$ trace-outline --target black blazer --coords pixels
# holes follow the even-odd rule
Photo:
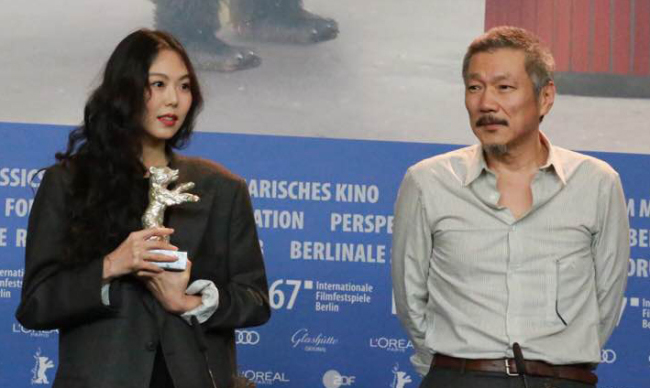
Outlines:
[[[25,274],[21,298],[16,317],[27,328],[44,330],[59,328],[59,362],[54,388],[141,388],[149,386],[156,349],[160,345],[176,388],[198,388],[211,387],[203,358],[190,326],[180,317],[166,312],[139,280],[126,276],[113,281],[110,288],[110,308],[101,302],[102,257],[72,267],[60,265],[64,232],[67,227],[66,211],[68,190],[71,178],[70,172],[59,164],[47,169],[35,199],[29,221],[26,254]],[[201,278],[213,281],[219,290],[219,305],[217,311],[202,326],[208,342],[210,366],[219,388],[230,387],[236,372],[234,328],[264,324],[270,317],[267,282],[250,200],[245,182],[219,165],[205,160],[174,155],[171,166],[180,170],[179,182],[193,181],[197,185],[190,191],[200,196],[200,201],[168,208],[166,224],[175,229],[170,242],[186,252],[193,263],[190,282]]]

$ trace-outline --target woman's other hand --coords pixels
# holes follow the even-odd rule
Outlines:
[[[138,277],[144,280],[147,287],[155,297],[168,312],[180,315],[197,307],[202,303],[201,295],[187,295],[186,293],[191,271],[191,263],[188,259],[185,271],[164,271],[156,273],[148,271],[137,272]]]

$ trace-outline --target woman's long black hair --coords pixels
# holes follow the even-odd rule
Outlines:
[[[63,258],[68,263],[82,262],[102,257],[117,247],[132,231],[141,229],[140,218],[146,206],[146,186],[143,181],[145,169],[141,161],[141,140],[144,134],[143,122],[146,111],[146,97],[149,86],[149,69],[161,50],[172,50],[181,56],[189,72],[192,102],[183,124],[175,135],[166,142],[166,153],[186,145],[203,102],[196,74],[185,50],[175,38],[166,32],[141,29],[130,34],[119,43],[106,64],[101,85],[92,93],[85,106],[83,123],[70,133],[66,151],[57,153],[55,158],[72,173],[72,179],[70,188],[69,225],[66,235],[66,251]]]

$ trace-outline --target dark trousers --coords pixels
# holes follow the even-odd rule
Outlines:
[[[503,373],[468,371],[438,367],[432,367],[421,383],[420,388],[524,388],[524,384],[521,376],[515,377],[508,376]],[[575,381],[560,379],[541,377],[527,376],[528,384],[528,388],[596,388],[596,386]]]

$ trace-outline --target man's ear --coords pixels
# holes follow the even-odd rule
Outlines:
[[[540,113],[540,117],[547,115],[550,111],[554,103],[556,92],[556,88],[554,83],[555,82],[551,81],[543,87],[540,93],[538,100]]]

